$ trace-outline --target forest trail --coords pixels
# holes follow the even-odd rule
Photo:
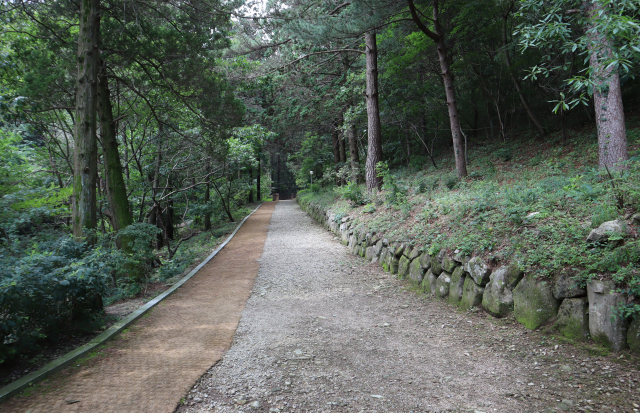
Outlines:
[[[262,205],[244,224],[224,249],[185,284],[117,338],[109,343],[94,357],[59,373],[40,383],[27,395],[16,396],[0,406],[0,412],[32,412],[53,413],[58,412],[127,413],[151,413],[172,412],[196,380],[221,358],[230,345],[248,296],[252,290],[275,202],[269,202]]]
[[[306,215],[294,201],[280,201],[275,208],[253,292],[246,305],[232,345],[222,360],[210,369],[193,387],[176,413],[228,412],[427,412],[524,413],[565,411],[634,412],[640,408],[637,369],[615,355],[596,357],[579,348],[564,344],[540,333],[529,331],[509,318],[497,320],[479,311],[463,312],[440,300],[418,294],[409,282],[383,272],[379,267],[349,253],[336,237]]]

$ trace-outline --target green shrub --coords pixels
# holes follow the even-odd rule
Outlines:
[[[444,183],[446,187],[450,190],[453,190],[459,182],[459,177],[455,174],[450,174],[446,176]]]
[[[368,201],[368,200],[363,191],[361,186],[353,182],[350,182],[346,185],[333,188],[336,193],[346,200],[349,201],[352,206],[356,206],[365,205]]]
[[[0,268],[5,275],[0,281],[0,363],[7,361],[26,351],[36,349],[39,341],[46,338],[55,341],[62,328],[69,328],[72,321],[76,329],[89,328],[96,323],[98,313],[102,310],[102,297],[106,294],[111,268],[108,264],[110,252],[99,247],[82,254],[86,249],[85,245],[65,238],[56,252],[35,253],[12,263],[11,267]],[[81,253],[82,259],[76,259]]]

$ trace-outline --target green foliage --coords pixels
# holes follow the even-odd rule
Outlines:
[[[609,205],[605,205],[601,207],[603,208],[599,208],[594,211],[591,221],[591,228],[595,228],[599,227],[603,223],[609,221],[615,220],[618,216],[618,211],[616,207]]]
[[[444,180],[444,184],[449,190],[453,190],[459,182],[460,181],[457,175],[455,174],[450,174],[446,176]]]
[[[350,182],[346,185],[334,187],[334,192],[341,197],[349,202],[353,206],[358,206],[367,204],[368,199],[362,186],[354,182]]]
[[[109,263],[109,251],[99,248],[88,251],[84,243],[78,243],[66,237],[57,241],[58,248],[47,251],[33,250],[29,255],[14,261],[3,261],[0,273],[5,274],[0,280],[0,329],[3,339],[0,345],[0,362],[6,362],[22,352],[37,348],[38,342],[46,338],[55,341],[60,331],[73,325],[77,328],[90,327],[95,323],[97,314],[102,311],[102,297],[106,294],[111,267]]]
[[[385,203],[397,206],[405,204],[407,202],[408,190],[407,186],[399,183],[395,176],[390,172],[388,164],[385,162],[379,162],[376,166],[376,172],[378,177],[382,178],[383,183],[382,187],[385,197]]]

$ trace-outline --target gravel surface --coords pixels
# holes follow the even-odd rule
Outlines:
[[[332,234],[314,222],[292,201],[280,201],[273,214],[257,280],[245,309],[232,346],[220,361],[201,378],[187,395],[177,412],[501,412],[591,411],[604,412],[634,412],[640,410],[637,369],[619,355],[594,357],[585,349],[568,345],[538,333],[531,333],[509,319],[496,320],[479,311],[463,312],[441,301],[413,291],[411,285],[348,253]]]

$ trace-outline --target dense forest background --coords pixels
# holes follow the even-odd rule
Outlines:
[[[37,349],[69,328],[94,329],[103,322],[103,306],[140,293],[150,280],[163,280],[180,274],[195,257],[192,252],[222,236],[227,225],[247,214],[251,204],[308,188],[315,193],[331,187],[355,205],[375,205],[378,190],[391,194],[395,206],[409,194],[392,174],[441,171],[447,188],[487,177],[486,147],[504,162],[516,157],[521,144],[541,167],[555,156],[552,147],[590,153],[580,167],[592,170],[590,188],[600,188],[615,200],[607,216],[631,212],[637,195],[635,154],[628,146],[638,140],[638,130],[627,127],[639,105],[640,31],[637,0],[511,0],[396,0],[228,2],[209,0],[69,0],[51,1],[5,0],[0,2],[0,319],[0,363]],[[439,183],[420,181],[417,194]],[[567,182],[588,192],[582,182]]]

